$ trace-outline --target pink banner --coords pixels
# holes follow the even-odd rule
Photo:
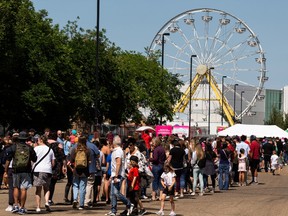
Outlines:
[[[156,133],[156,135],[157,137],[160,133],[162,136],[171,135],[172,133],[172,126],[162,125],[157,125],[155,129]]]

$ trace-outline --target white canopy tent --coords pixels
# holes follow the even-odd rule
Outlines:
[[[237,136],[245,135],[248,137],[252,135],[254,135],[257,137],[271,137],[288,138],[288,133],[277,126],[275,125],[254,125],[240,124],[236,124],[222,131],[218,132],[218,136],[232,136],[239,135]]]

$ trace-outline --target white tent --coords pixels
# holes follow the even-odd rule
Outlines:
[[[239,135],[237,136],[245,135],[249,137],[249,136],[254,135],[257,137],[271,137],[288,138],[288,133],[277,126],[275,125],[254,125],[240,124],[236,124],[222,131],[218,132],[218,136],[230,136]]]

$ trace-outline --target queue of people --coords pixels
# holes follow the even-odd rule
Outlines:
[[[160,201],[158,215],[164,215],[165,199],[169,198],[171,210],[169,215],[174,216],[176,209],[174,199],[181,199],[185,194],[202,196],[206,193],[215,193],[217,183],[219,190],[228,190],[231,185],[245,186],[249,184],[259,184],[258,173],[263,170],[266,172],[271,171],[272,175],[280,174],[281,167],[287,164],[288,154],[287,140],[281,140],[277,138],[259,138],[252,136],[248,138],[244,135],[238,137],[194,138],[190,140],[175,135],[165,136],[157,136],[146,131],[141,134],[136,133],[133,137],[124,138],[110,133],[105,137],[97,139],[90,135],[72,130],[63,133],[60,129],[54,134],[47,128],[42,135],[29,134],[25,132],[15,133],[10,137],[4,137],[2,152],[3,176],[9,187],[7,211],[20,214],[27,214],[25,206],[27,191],[33,184],[35,188],[35,200],[36,212],[46,211],[50,212],[54,203],[53,198],[55,186],[59,179],[66,178],[66,183],[63,193],[64,202],[71,205],[73,209],[82,210],[86,208],[93,208],[99,201],[103,201],[112,209],[106,215],[115,216],[118,212],[117,202],[121,201],[127,207],[119,215],[143,215],[147,213],[146,209],[141,200],[151,198],[151,201]],[[146,191],[152,185],[151,197]],[[250,170],[252,178],[248,183],[248,174]],[[43,209],[41,199],[43,189],[44,207]]]

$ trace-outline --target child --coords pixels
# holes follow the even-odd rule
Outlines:
[[[283,152],[281,152],[278,159],[279,169],[278,167],[279,173],[279,175],[282,169],[285,164],[284,159]]]
[[[143,207],[143,205],[140,199],[140,191],[141,193],[140,186],[140,178],[138,166],[138,157],[134,155],[133,154],[130,158],[130,165],[131,167],[129,171],[127,179],[128,179],[129,195],[129,196],[131,203],[133,203],[135,208],[132,213],[132,215],[143,215],[147,212],[146,211]],[[139,203],[140,210],[139,213],[137,207]]]
[[[247,158],[245,154],[245,151],[242,147],[240,150],[240,153],[238,157],[238,164],[239,180],[240,186],[244,186],[245,185],[244,181],[245,183],[245,174],[247,171],[246,166],[247,168]]]
[[[271,165],[271,169],[274,176],[275,174],[275,170],[277,170],[279,166],[278,162],[278,158],[279,158],[277,154],[276,155],[276,150],[273,150],[273,155],[271,157],[271,163],[270,161]]]
[[[159,211],[155,214],[163,216],[164,215],[164,211],[165,200],[166,196],[169,196],[170,200],[171,208],[171,213],[168,215],[172,216],[176,216],[175,209],[175,204],[173,198],[175,190],[174,187],[176,180],[176,175],[172,167],[167,164],[166,164],[164,168],[164,171],[161,176],[161,183],[163,187],[163,193],[161,199],[161,207]]]

